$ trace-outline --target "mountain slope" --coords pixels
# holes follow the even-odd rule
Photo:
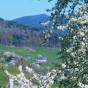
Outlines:
[[[27,26],[21,25],[22,24],[18,24],[15,22],[11,21],[7,21],[1,18],[0,19],[0,44],[4,45],[8,45],[23,46],[36,46],[40,44],[40,40],[38,39],[42,38],[40,36],[40,32],[39,31],[35,31],[35,30]]]
[[[27,46],[34,47],[42,45],[44,46],[53,47],[57,46],[59,44],[59,40],[56,39],[55,36],[51,36],[46,43],[42,44],[44,41],[45,43],[45,40],[44,35],[42,30],[36,30],[32,28],[28,27],[30,26],[25,26],[21,24],[17,24],[16,22],[11,21],[7,21],[1,18],[0,21],[0,44],[5,45],[9,45],[20,46],[24,47],[22,46]]]
[[[26,25],[36,29],[41,29],[42,28],[42,24],[41,26],[40,22],[44,22],[48,20],[49,18],[49,16],[44,14],[39,14],[41,15],[28,16],[26,16],[12,20],[20,24]]]
[[[13,20],[13,21],[19,23],[17,24],[22,24],[27,26],[31,26],[29,27],[39,30],[44,29],[44,28],[41,24],[40,22],[45,22],[49,20],[49,16],[45,14],[39,14],[41,15],[28,16],[21,17]],[[54,32],[60,35],[65,35],[68,31],[67,30],[61,31],[63,30],[54,30]],[[67,22],[67,20],[65,19],[59,19],[58,22],[60,22],[62,24],[66,24]],[[51,22],[50,22],[49,26],[53,23]]]

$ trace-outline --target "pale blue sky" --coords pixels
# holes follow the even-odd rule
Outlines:
[[[9,18],[9,20],[20,17],[25,16],[34,15],[41,14],[45,14],[43,13],[48,14],[46,11],[46,9],[51,8],[53,5],[54,7],[54,4],[56,0],[52,1],[54,2],[48,3],[48,0],[0,0],[0,17],[1,17],[8,20]]]

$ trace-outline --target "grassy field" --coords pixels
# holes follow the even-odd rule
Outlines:
[[[31,51],[25,48],[19,48],[15,47],[5,46],[0,45],[0,54],[3,54],[3,52],[10,51],[10,52],[14,52],[19,55],[24,57],[26,60],[29,56],[30,58],[31,56],[32,60],[36,60],[35,59],[38,54],[44,55],[43,56],[47,57],[49,63],[45,65],[43,65],[43,67],[47,67],[48,66],[52,68],[54,67],[54,64],[52,63],[57,63],[58,61],[57,55],[58,49],[54,48],[49,48],[39,47],[35,48],[35,51]],[[6,85],[7,81],[8,81],[8,77],[6,76],[5,75],[3,68],[4,68],[4,64],[0,64],[0,86],[2,86]],[[10,67],[12,68],[8,69],[11,73],[15,75],[15,74],[19,72],[17,68],[18,67]],[[27,72],[25,72],[25,76],[26,74],[28,76]]]
[[[55,65],[51,63],[57,63],[58,61],[57,55],[58,49],[54,48],[50,48],[40,47],[35,48],[35,52],[33,51],[31,51],[25,48],[20,48],[5,46],[0,46],[0,51],[1,55],[2,53],[7,51],[14,52],[19,55],[25,57],[23,58],[28,59],[28,57],[31,57],[32,60],[35,60],[37,55],[40,54],[44,56],[45,57],[47,57],[49,63],[47,64],[51,66],[49,67],[55,67],[52,65]]]

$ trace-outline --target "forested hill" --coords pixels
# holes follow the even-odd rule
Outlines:
[[[0,19],[0,44],[7,45],[22,46],[40,46],[41,44],[44,40],[44,36],[42,35],[42,31],[41,30],[37,30],[29,27],[30,26],[26,26],[19,24],[18,24],[15,22],[11,21],[7,21],[1,18]],[[57,46],[59,41],[55,38],[53,37],[51,37],[49,41],[43,46],[47,46],[52,47]]]
[[[32,28],[40,29],[44,27],[39,23],[44,22],[45,22],[49,20],[49,16],[45,14],[39,14],[37,15],[29,16],[25,16],[18,18],[12,20],[16,22],[17,22],[17,23],[29,26]]]

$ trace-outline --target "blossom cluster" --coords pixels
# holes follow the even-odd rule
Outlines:
[[[17,68],[19,68],[20,73],[15,76],[11,74],[6,70],[5,69],[5,73],[8,75],[9,79],[9,82],[6,88],[49,88],[53,85],[55,76],[57,75],[56,70],[53,70],[49,72],[45,75],[42,75],[37,73],[31,68],[27,66],[24,68],[28,71],[26,72],[29,72],[29,75],[31,72],[32,76],[30,78],[26,78],[22,69],[22,65],[21,65]],[[39,83],[39,85],[34,85],[32,81],[34,79],[36,79]]]

